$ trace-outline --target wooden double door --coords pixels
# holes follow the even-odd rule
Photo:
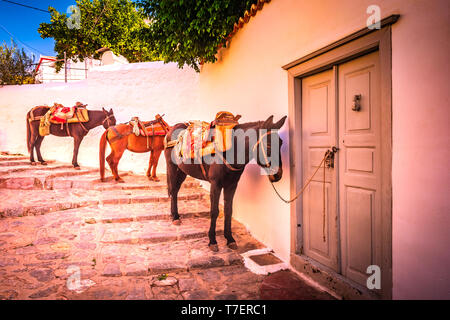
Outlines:
[[[383,244],[382,223],[383,185],[382,172],[383,161],[390,161],[389,155],[383,154],[381,146],[383,142],[382,125],[379,55],[377,51],[337,65],[332,69],[303,78],[301,82],[302,95],[302,175],[304,184],[316,170],[326,151],[334,147],[338,148],[333,160],[328,162],[325,171],[321,167],[303,195],[302,213],[303,225],[303,254],[315,260],[365,287],[368,276],[367,267],[373,265],[383,266],[382,248],[387,246]]]

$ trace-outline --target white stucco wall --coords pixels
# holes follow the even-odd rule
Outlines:
[[[0,150],[27,154],[26,139],[26,128],[25,115],[34,106],[47,104],[52,106],[55,101],[71,107],[77,100],[88,104],[88,109],[99,110],[113,108],[118,123],[127,122],[134,116],[138,116],[143,120],[153,120],[156,113],[165,114],[164,118],[170,125],[194,117],[199,119],[197,90],[198,84],[198,73],[189,68],[179,69],[176,64],[165,64],[161,61],[135,64],[106,66],[94,68],[90,73],[87,80],[65,84],[61,83],[0,87]],[[72,162],[73,138],[46,136],[41,148],[44,159],[54,159],[67,162]],[[98,167],[98,143],[104,128],[100,126],[89,132],[82,142],[79,152],[79,161],[81,165]],[[148,166],[149,153],[141,154],[125,152],[119,166],[119,170],[131,170],[138,173],[144,173]],[[160,157],[158,172],[165,172],[164,158]]]
[[[343,1],[275,0],[268,4],[232,38],[229,48],[222,50],[218,63],[204,65],[200,77],[200,100],[206,116],[211,116],[222,106],[233,112],[243,114],[241,122],[264,119],[273,114],[278,118],[288,113],[288,77],[282,66],[365,27],[368,16],[365,11],[369,5],[379,5],[382,19],[394,13],[402,16],[392,27],[393,132],[393,298],[450,298],[449,216],[450,206],[447,197],[449,189],[448,159],[449,155],[449,90],[449,3],[444,0],[385,0]],[[234,215],[249,226],[255,236],[274,249],[280,256],[289,262],[290,242],[290,207],[279,200],[265,177],[259,175],[255,167],[246,170],[236,192]],[[277,185],[283,195],[289,195],[288,129],[285,125],[281,134],[286,143],[283,149],[284,177]]]

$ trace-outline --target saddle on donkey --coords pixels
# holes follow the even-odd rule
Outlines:
[[[87,104],[83,104],[80,102],[76,102],[75,106],[70,107],[66,107],[61,104],[56,103],[51,107],[46,107],[49,109],[44,116],[38,117],[34,117],[32,111],[29,121],[40,120],[39,130],[39,134],[42,136],[48,135],[50,132],[50,124],[61,124],[61,128],[64,124],[73,123],[81,123],[89,121],[88,111],[86,108]]]
[[[149,138],[153,136],[165,136],[171,127],[164,121],[161,115],[157,114],[155,117],[155,120],[149,121],[142,121],[137,117],[133,117],[127,124],[131,129],[125,133],[121,133],[114,127],[109,128],[115,133],[115,137],[108,139],[111,143],[122,138],[131,134],[135,134],[137,136],[141,136],[147,138],[147,148],[149,144]]]
[[[216,151],[223,152],[230,149],[232,145],[232,130],[237,124],[241,116],[239,115],[234,116],[231,112],[222,111],[217,113],[215,119],[210,123],[202,121],[192,121],[188,122],[188,128],[186,129],[179,135],[177,140],[166,141],[165,148],[175,147],[176,154],[185,159],[189,159],[200,158],[207,155],[214,154]]]

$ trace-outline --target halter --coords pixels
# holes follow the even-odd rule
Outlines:
[[[272,134],[272,130],[270,130],[263,134],[258,140],[253,147],[252,152],[255,153],[255,149],[257,148],[259,144],[262,144],[262,150],[265,163],[264,165],[261,165],[266,168],[270,168],[271,166],[269,163],[269,162],[263,143],[263,138]],[[266,147],[269,148],[269,146]]]
[[[102,120],[102,125],[104,125],[105,121],[108,121],[108,127],[109,127],[111,126],[109,118],[110,120],[110,118],[114,116],[112,115],[107,115],[103,121]]]

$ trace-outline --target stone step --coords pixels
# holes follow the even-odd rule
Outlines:
[[[118,224],[105,225],[101,242],[107,244],[142,244],[184,240],[202,238],[207,237],[210,223],[210,218],[198,217],[200,218],[191,218],[183,219],[181,226],[176,226],[169,220],[152,220],[133,222],[126,222]],[[223,219],[219,217],[217,223],[216,233],[218,236],[223,234]]]
[[[29,174],[28,172],[32,171],[34,173],[32,174],[38,173],[41,171],[45,172],[62,169],[71,169],[75,171],[75,170],[71,164],[64,164],[58,163],[54,162],[56,163],[50,163],[47,165],[34,165],[36,166],[28,165],[6,166],[0,167],[0,176],[10,175],[15,173],[22,172],[26,172]]]
[[[151,181],[145,176],[136,175],[129,172],[119,172],[125,183],[119,183],[114,180],[112,176],[107,177],[106,182],[100,183],[98,169],[92,168],[83,168],[80,170],[76,170],[71,167],[67,169],[53,169],[49,170],[41,169],[36,171],[31,174],[28,172],[13,172],[6,175],[0,176],[0,188],[28,190],[34,189],[41,190],[45,189],[49,190],[64,189],[90,189],[102,191],[105,190],[137,190],[166,189],[166,175],[159,175],[160,182]],[[200,186],[199,180],[191,178],[187,178],[181,188],[190,188]]]
[[[143,203],[166,202],[170,201],[166,190],[153,190],[149,192],[148,190],[112,190],[108,191],[88,190],[75,189],[63,190],[20,190],[21,199],[17,199],[17,190],[0,189],[0,218],[11,217],[19,217],[45,214],[51,212],[96,205],[117,204],[132,204]],[[180,191],[178,200],[198,200],[207,199],[209,196],[208,192],[201,188],[189,188]]]
[[[169,202],[157,202],[153,203],[135,204],[121,205],[107,205],[88,208],[89,210],[82,211],[77,208],[77,215],[80,216],[80,215],[84,216],[86,223],[119,223],[134,222],[152,220],[164,220],[169,221],[171,218]],[[208,217],[210,213],[210,209],[209,200],[203,199],[205,200],[182,200],[178,201],[178,205],[179,213],[182,219],[197,217]]]
[[[4,161],[19,160],[25,160],[30,159],[28,158],[30,157],[19,154],[10,154],[7,152],[0,152],[0,162]]]
[[[105,182],[100,182],[98,173],[80,176],[64,177],[54,179],[52,183],[52,189],[81,188],[87,188],[100,191],[109,190],[140,190],[167,189],[166,179],[166,175],[158,175],[160,182],[151,181],[145,176],[137,175],[125,172],[120,174],[125,183],[119,183],[114,180],[112,176],[107,177]],[[200,185],[198,180],[191,178],[187,178],[185,182],[183,183],[182,188],[188,188],[199,187]]]
[[[5,160],[1,161],[0,159],[0,167],[4,167],[19,166],[26,166],[30,165],[30,164],[29,160]],[[53,160],[48,160],[47,162],[48,164],[55,163],[55,161]]]
[[[208,238],[204,237],[197,239],[192,239],[177,241],[170,241],[162,243],[151,243],[143,245],[117,244],[104,244],[102,247],[102,256],[95,268],[103,277],[140,276],[174,274],[197,270],[203,270],[243,264],[243,259],[240,254],[243,250],[233,251],[226,246],[226,241],[222,236],[218,236],[217,240],[219,247],[219,253],[212,252],[208,247]],[[249,239],[248,235],[240,235],[236,234],[235,238],[237,242],[242,244],[242,248],[258,248],[263,246],[255,240]]]
[[[65,177],[78,176],[95,173],[98,170],[91,168],[84,168],[76,171],[71,165],[58,168],[45,169],[45,167],[40,167],[40,169],[32,172],[33,173],[20,171],[18,172],[11,172],[4,175],[0,175],[0,189],[15,189],[28,190],[35,189],[39,190],[46,189],[53,189],[53,179],[60,177]]]

